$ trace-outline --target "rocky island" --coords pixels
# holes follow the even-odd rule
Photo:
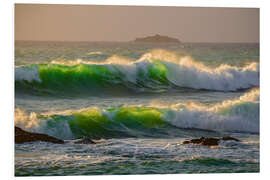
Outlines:
[[[134,41],[134,42],[151,43],[181,43],[180,40],[176,39],[177,38],[173,38],[166,36],[164,36],[157,34],[153,36],[149,36],[140,38],[136,38]]]

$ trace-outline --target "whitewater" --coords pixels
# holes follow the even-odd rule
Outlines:
[[[61,145],[39,142],[20,144],[15,144],[15,176],[72,175],[139,174],[196,173],[252,172],[259,172],[260,100],[260,75],[259,48],[258,44],[186,44],[182,46],[170,44],[104,43],[79,42],[75,43],[53,42],[36,42],[20,41],[15,43],[15,65],[14,74],[15,92],[14,125],[31,132],[44,133],[65,140],[65,144]],[[222,142],[218,147],[212,148],[193,145],[184,145],[180,143],[185,140],[202,137],[210,137],[233,136],[242,142]],[[91,138],[98,144],[75,144],[76,139]]]

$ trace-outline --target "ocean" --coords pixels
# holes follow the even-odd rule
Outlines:
[[[260,95],[259,82],[259,44],[245,43],[213,43],[151,44],[128,42],[49,42],[15,41],[15,125],[27,131],[47,134],[65,140],[65,144],[55,144],[44,142],[35,142],[20,144],[15,144],[15,176],[109,175],[132,174],[165,174],[196,173],[233,173],[260,172],[259,149],[260,145],[259,138],[260,131],[259,120]],[[217,137],[230,136],[238,138],[241,142],[227,141],[221,141],[217,147],[211,147],[199,145],[182,144],[183,141],[202,137]],[[97,144],[75,144],[76,138],[92,138]]]

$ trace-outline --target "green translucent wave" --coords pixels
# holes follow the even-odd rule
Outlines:
[[[39,126],[38,131],[49,134],[53,136],[65,139],[69,139],[81,137],[101,138],[142,137],[182,137],[190,134],[194,134],[195,130],[201,137],[205,132],[207,136],[212,132],[214,136],[218,131],[253,132],[259,132],[259,104],[247,102],[245,103],[233,105],[229,108],[226,107],[217,112],[202,111],[191,109],[185,109],[181,108],[177,110],[167,109],[161,109],[153,107],[135,107],[131,106],[127,107],[120,107],[105,109],[100,109],[94,108],[66,113],[46,115],[38,115]]]
[[[100,138],[125,137],[156,136],[170,133],[163,130],[169,128],[173,128],[168,122],[164,121],[165,110],[160,110],[155,108],[141,107],[124,107],[120,108],[111,108],[106,110],[106,112],[102,112],[97,109],[90,109],[79,112],[75,112],[71,114],[67,115],[57,115],[45,116],[39,115],[39,118],[48,120],[47,121],[46,127],[48,130],[53,128],[57,129],[58,136],[61,137],[61,133],[66,133],[67,129],[64,128],[63,123],[67,123],[72,133],[73,138],[83,137]]]
[[[93,65],[79,64],[71,66],[60,65],[54,64],[46,64],[32,65],[18,68],[25,68],[30,70],[35,68],[38,69],[38,77],[37,77],[29,82],[27,79],[25,80],[22,78],[15,81],[15,86],[18,91],[25,89],[31,91],[41,91],[48,92],[52,91],[65,92],[98,92],[101,90],[106,93],[107,92],[114,92],[111,90],[128,91],[139,91],[143,89],[154,90],[158,90],[162,87],[166,87],[170,84],[166,76],[167,70],[165,66],[159,61],[154,61],[153,63],[149,63],[146,67],[136,66],[136,74],[129,74],[129,70],[123,70],[121,66],[117,65]]]

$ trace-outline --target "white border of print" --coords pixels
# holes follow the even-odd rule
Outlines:
[[[260,133],[260,173],[234,174],[194,174],[152,175],[106,176],[96,176],[42,177],[44,179],[66,179],[70,180],[75,178],[78,179],[115,179],[119,180],[128,178],[131,179],[142,178],[144,179],[148,178],[162,179],[166,178],[175,179],[205,179],[209,180],[214,179],[253,179],[266,179],[270,172],[269,168],[270,156],[268,151],[269,143],[269,134],[270,122],[268,119],[268,107],[270,107],[269,99],[270,95],[270,88],[269,84],[270,70],[269,72],[270,64],[269,48],[270,36],[270,5],[269,7],[270,1],[256,0],[165,0],[107,0],[26,0],[8,0],[1,3],[0,9],[1,34],[1,53],[0,60],[1,64],[0,77],[1,88],[0,96],[1,114],[0,118],[1,124],[0,128],[1,138],[1,147],[0,176],[4,179],[15,179],[14,174],[14,134],[13,130],[14,124],[13,119],[14,113],[14,30],[14,12],[13,8],[15,3],[29,3],[52,4],[82,4],[89,5],[93,4],[100,5],[140,5],[163,6],[182,6],[205,7],[251,7],[260,8],[260,80],[261,102],[260,106],[261,114],[260,124],[261,128]],[[41,177],[19,177],[22,179],[36,179]]]

